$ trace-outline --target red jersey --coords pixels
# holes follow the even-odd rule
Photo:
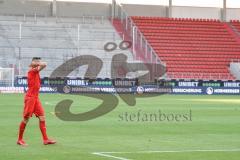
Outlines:
[[[39,90],[41,85],[41,81],[39,71],[36,69],[30,69],[28,72],[27,79],[28,85],[28,89],[26,95],[26,96],[31,97],[38,97],[39,94]]]

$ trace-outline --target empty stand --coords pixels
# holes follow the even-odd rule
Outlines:
[[[26,75],[30,61],[33,56],[39,56],[48,62],[48,68],[42,72],[42,76],[49,76],[55,68],[71,58],[82,55],[93,55],[103,60],[104,64],[102,69],[98,76],[101,78],[111,78],[111,64],[112,56],[119,53],[123,53],[127,55],[129,61],[133,61],[132,54],[128,51],[123,52],[118,49],[112,52],[106,52],[104,49],[104,45],[108,42],[115,42],[118,44],[122,41],[119,35],[116,33],[114,28],[106,17],[98,16],[87,16],[80,18],[59,18],[57,19],[53,17],[38,17],[37,20],[32,17],[10,16],[0,16],[0,51],[1,55],[0,60],[0,67],[8,67],[13,65],[17,67],[18,72],[15,73],[21,75]],[[71,73],[71,76],[83,77],[87,67],[82,67]]]
[[[155,17],[139,17],[135,16],[131,18],[135,24],[145,37],[161,59],[167,64],[167,74],[169,78],[180,79],[234,79],[229,70],[230,61],[233,59],[240,59],[240,44],[234,35],[229,30],[228,26],[224,23],[218,20],[202,19],[165,18]],[[240,24],[238,21],[236,27],[240,28]]]

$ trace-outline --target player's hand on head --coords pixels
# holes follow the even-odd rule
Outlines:
[[[40,62],[40,63],[38,67],[39,72],[40,71],[45,68],[46,68],[47,64],[46,62]]]
[[[30,65],[32,68],[35,68],[39,66],[39,62],[33,61],[32,62]]]
[[[47,63],[46,62],[42,62],[39,64],[46,67],[47,65]]]
[[[40,62],[32,62],[30,66],[32,67],[32,69],[36,71],[40,71],[44,69],[47,65],[47,64],[48,63],[44,62],[38,61]]]

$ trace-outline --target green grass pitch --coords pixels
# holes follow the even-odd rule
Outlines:
[[[34,117],[31,119],[27,127],[24,138],[29,145],[28,147],[21,147],[16,145],[18,126],[21,119],[23,104],[23,94],[0,94],[0,160],[102,160],[239,160],[240,154],[240,100],[239,96],[213,96],[165,95],[151,98],[137,99],[137,104],[133,107],[129,107],[120,99],[118,107],[113,111],[99,118],[90,121],[82,122],[67,122],[59,120],[53,113],[55,105],[60,101],[67,98],[74,100],[71,110],[74,113],[86,112],[96,107],[101,101],[82,96],[50,94],[41,94],[40,98],[45,109],[47,122],[47,129],[49,137],[56,139],[58,143],[56,145],[46,146],[42,145],[40,132],[38,126],[38,120]],[[120,118],[125,112],[129,113],[136,114],[140,109],[142,113],[155,113],[160,109],[163,113],[184,114],[192,110],[192,121],[171,122],[165,121],[139,121],[127,121]]]

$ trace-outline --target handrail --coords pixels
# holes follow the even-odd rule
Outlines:
[[[131,25],[132,25],[131,28],[132,26],[131,30],[134,27],[136,29],[137,33],[139,33],[142,39],[146,45],[151,51],[152,53],[150,54],[154,54],[155,58],[156,58],[156,62],[158,62],[164,65],[165,67],[166,65],[167,64],[163,62],[159,57],[156,52],[146,39],[145,37],[139,29],[137,25],[135,24],[131,18],[123,8],[121,4],[117,3],[117,6],[119,6],[121,10],[120,12],[121,16],[120,14],[121,21],[123,18],[123,14],[125,14],[126,20],[126,24],[129,20]],[[127,30],[127,28],[123,28],[126,30]],[[133,34],[131,38],[134,36]]]

